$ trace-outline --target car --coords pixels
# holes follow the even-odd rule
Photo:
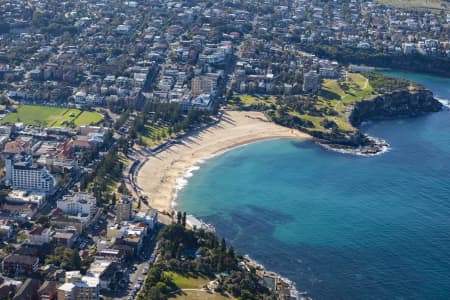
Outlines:
[[[145,267],[142,272],[143,275],[146,275],[148,272],[148,267]]]

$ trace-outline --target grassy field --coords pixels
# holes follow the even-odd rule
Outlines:
[[[234,109],[243,108],[248,108],[258,106],[266,107],[276,103],[276,101],[275,97],[271,96],[266,97],[243,94],[244,95],[239,95],[235,97],[234,98],[234,99],[229,101],[228,106],[228,108],[236,108]]]
[[[171,276],[174,282],[179,289],[184,289],[169,299],[198,300],[226,300],[235,299],[230,297],[216,293],[213,293],[201,290],[189,290],[190,289],[202,289],[210,280],[209,278],[202,276],[186,276],[178,273],[172,272],[166,272],[166,276],[167,275]],[[183,290],[187,288],[188,290]]]
[[[406,8],[424,10],[448,10],[450,9],[450,5],[448,2],[441,0],[376,0],[376,2],[390,6],[402,8]]]
[[[305,115],[305,114],[301,115],[295,112],[291,112],[291,114],[314,124],[314,130],[323,131],[327,130],[321,123],[326,119],[333,122],[343,131],[350,132],[356,130],[347,120],[346,111],[346,107],[355,103],[355,102],[362,101],[377,94],[366,77],[358,73],[347,73],[346,80],[341,82],[333,79],[327,79],[323,80],[320,95],[316,104],[317,108],[336,111],[337,115],[330,115],[325,117]]]
[[[142,140],[147,146],[152,147],[156,145],[162,141],[165,138],[169,136],[168,129],[168,128],[163,126],[149,125],[145,125],[146,131],[145,129],[145,134],[141,136]]]
[[[367,79],[363,75],[356,73],[347,73],[347,79],[343,82],[339,82],[336,80],[327,79],[323,81],[322,88],[323,93],[324,91],[324,96],[319,97],[320,100],[328,100],[326,101],[341,100],[344,104],[349,104],[366,99],[370,97],[374,94],[374,90]]]
[[[178,273],[172,272],[166,272],[165,274],[172,277],[173,280],[177,287],[181,289],[197,289],[201,288],[209,282],[210,280],[209,278],[202,276],[196,276],[198,277],[190,276],[186,276]]]
[[[71,109],[54,107],[27,105],[25,105],[18,108],[16,112],[8,114],[0,123],[9,123],[22,122],[26,125],[34,125],[48,127],[66,127],[72,124],[78,127],[84,125],[89,125],[96,124],[103,120],[103,116],[96,112],[81,111],[77,109]]]
[[[187,300],[230,300],[235,298],[228,297],[217,293],[209,293],[205,291],[184,291],[180,293],[180,294],[170,298],[168,299]]]
[[[98,113],[92,112],[83,111],[74,121],[76,126],[78,127],[84,125],[92,124],[96,124],[102,121],[103,120],[103,116],[102,115]]]

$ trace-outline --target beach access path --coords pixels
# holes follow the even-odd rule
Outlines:
[[[162,212],[172,212],[177,190],[177,181],[192,167],[201,161],[219,153],[238,146],[262,140],[282,138],[289,138],[310,139],[311,137],[303,132],[278,125],[268,120],[262,112],[232,111],[225,110],[220,115],[220,120],[211,125],[192,132],[178,139],[178,143],[173,143],[163,150],[148,156],[145,163],[137,172],[136,181],[143,195],[148,196],[148,201],[150,206]]]

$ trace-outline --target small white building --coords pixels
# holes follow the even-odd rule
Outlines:
[[[39,207],[44,203],[45,199],[45,193],[34,192],[30,192],[22,190],[13,190],[6,196],[6,201],[12,203],[23,204],[30,203],[35,204]]]

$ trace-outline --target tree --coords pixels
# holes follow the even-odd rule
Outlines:
[[[177,214],[177,224],[181,224],[182,215],[181,211],[178,211]]]
[[[116,205],[116,194],[114,193],[112,194],[111,203],[112,205]]]
[[[45,215],[43,215],[39,216],[36,220],[36,223],[41,225],[45,228],[46,228],[50,227],[51,223],[50,225],[50,219],[49,217]]]
[[[182,223],[183,227],[186,227],[186,212],[183,212],[182,219]]]
[[[226,242],[224,238],[222,238],[220,245],[220,247],[221,253],[225,253],[227,248],[226,247]]]
[[[15,247],[11,244],[7,244],[9,245],[6,245],[3,249],[4,252],[8,254],[13,252],[14,250],[15,252]]]

